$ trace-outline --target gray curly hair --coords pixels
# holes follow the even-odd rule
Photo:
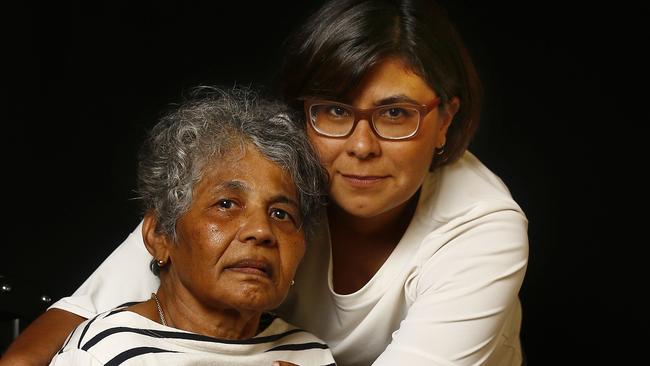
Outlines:
[[[302,223],[307,241],[312,236],[318,210],[324,203],[327,180],[326,174],[306,137],[303,116],[281,102],[263,97],[253,88],[235,87],[230,89],[202,86],[192,90],[190,98],[162,118],[153,128],[141,149],[138,167],[138,194],[146,213],[152,209],[157,219],[156,231],[176,240],[175,223],[190,207],[194,187],[200,180],[208,164],[226,156],[236,149],[244,149],[246,145],[252,145],[265,157],[279,166],[291,176],[297,189]]]

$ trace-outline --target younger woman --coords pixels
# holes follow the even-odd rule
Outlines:
[[[521,311],[518,295],[528,262],[527,219],[501,180],[466,149],[479,123],[480,83],[467,52],[444,11],[432,0],[330,0],[314,13],[287,43],[286,59],[280,78],[284,97],[306,112],[305,128],[330,176],[328,218],[299,268],[293,293],[280,312],[284,318],[316,334],[329,344],[338,365],[521,365],[523,360],[520,342]],[[14,349],[35,350],[33,341],[53,353],[65,337],[57,334],[46,340],[42,334],[59,325],[69,331],[82,317],[88,317],[123,302],[146,298],[157,285],[156,279],[139,265],[118,269],[114,264],[128,259],[138,264],[149,260],[137,229],[71,297],[63,299],[38,320]],[[127,287],[121,279],[129,279]]]

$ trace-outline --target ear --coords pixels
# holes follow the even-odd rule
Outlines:
[[[446,143],[446,135],[450,125],[453,121],[454,117],[458,111],[460,106],[460,102],[458,97],[453,97],[445,106],[440,115],[440,122],[438,134],[438,140],[436,146],[439,149],[443,148]]]
[[[142,231],[143,239],[145,246],[151,255],[158,261],[162,261],[166,264],[169,259],[170,255],[170,246],[173,244],[167,235],[157,232],[156,228],[157,224],[157,218],[153,211],[149,210],[144,217]]]

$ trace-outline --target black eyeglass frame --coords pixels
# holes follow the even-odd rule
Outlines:
[[[308,99],[304,100],[304,108],[305,114],[315,132],[319,135],[331,138],[347,138],[354,132],[359,121],[363,119],[367,120],[374,134],[381,139],[394,141],[401,140],[406,140],[414,137],[419,131],[422,120],[433,110],[440,105],[440,97],[437,97],[428,103],[423,105],[408,103],[395,103],[383,105],[365,109],[358,108],[344,103],[329,100],[315,99]],[[407,136],[401,137],[390,137],[382,136],[375,127],[375,123],[372,117],[377,110],[386,109],[392,108],[411,108],[419,111],[419,118],[417,126],[414,132]],[[314,119],[311,115],[311,107],[315,105],[321,105],[323,104],[337,106],[347,109],[353,113],[353,122],[349,131],[343,135],[333,135],[320,131],[316,125]]]

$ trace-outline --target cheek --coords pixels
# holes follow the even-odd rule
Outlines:
[[[323,137],[315,133],[312,128],[308,128],[308,136],[310,141],[314,147],[317,152],[321,162],[329,171],[330,166],[339,154],[342,146],[341,140]]]
[[[407,160],[415,165],[422,166],[426,166],[427,170],[433,158],[439,135],[437,131],[438,125],[435,123],[431,123],[419,133],[416,139],[408,141],[408,145],[402,149],[403,159]]]
[[[397,173],[396,174],[400,186],[409,192],[420,185],[429,171],[429,168],[433,159],[433,145],[428,143],[421,143],[408,146],[393,146],[390,152],[385,148],[384,155],[391,155],[392,160]]]
[[[304,240],[301,238],[297,238],[289,241],[285,241],[286,245],[281,249],[282,251],[281,255],[282,259],[281,266],[282,264],[282,271],[291,279],[295,273],[300,262],[305,254],[306,248]]]
[[[434,153],[434,148],[432,144],[422,144],[414,149],[403,152],[402,158],[403,162],[403,166],[408,170],[421,173],[426,174],[433,159]]]
[[[227,247],[226,243],[230,242],[227,228],[220,225],[202,223],[183,230],[177,231],[179,254],[183,260],[187,261],[195,266],[202,264],[212,266],[223,254]]]

